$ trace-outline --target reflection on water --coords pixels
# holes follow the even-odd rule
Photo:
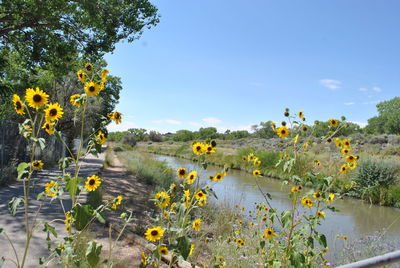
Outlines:
[[[348,198],[344,200],[338,200],[334,202],[335,207],[340,211],[335,213],[328,211],[326,213],[326,219],[320,227],[320,231],[324,233],[330,242],[329,249],[338,250],[342,244],[341,242],[333,243],[337,234],[347,235],[350,240],[360,238],[385,228],[387,236],[394,241],[400,241],[400,210],[395,208],[385,207],[368,204],[359,200]],[[231,170],[224,180],[220,182],[213,183],[212,186],[218,197],[216,201],[234,205],[238,204],[245,207],[247,211],[254,208],[254,204],[263,201],[263,197],[254,182],[255,178],[249,174],[241,171]],[[263,178],[257,179],[263,191],[270,193],[272,197],[271,205],[279,211],[290,209],[290,201],[288,193],[290,192],[290,186],[282,185],[281,181],[273,179]],[[155,159],[162,161],[166,161],[170,167],[176,169],[180,167],[184,167],[189,170],[198,169],[197,165],[187,160],[166,156],[155,155]],[[207,171],[203,171],[202,178],[208,178],[209,175],[213,175],[218,171],[217,168],[210,166]]]

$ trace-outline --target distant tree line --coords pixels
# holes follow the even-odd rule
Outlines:
[[[256,138],[273,138],[277,137],[271,126],[272,121],[267,121],[251,126],[251,132],[244,130],[239,130],[235,131],[227,130],[223,133],[219,133],[215,127],[200,128],[198,131],[184,130],[179,130],[175,133],[171,133],[161,134],[155,131],[151,131],[141,128],[133,128],[123,132],[113,132],[109,134],[109,140],[119,142],[124,141],[129,144],[141,141],[149,141],[158,142],[166,140],[179,141],[186,142],[194,140],[203,140],[209,138],[214,139],[218,138],[228,140],[239,139],[251,137]],[[396,97],[390,100],[377,103],[378,115],[368,120],[368,125],[363,128],[355,123],[345,121],[346,127],[340,129],[338,136],[349,136],[356,133],[375,134],[391,134],[400,135],[400,98]],[[312,131],[313,136],[318,137],[326,136],[330,129],[327,121],[320,121],[316,120],[313,125],[304,125],[306,131]]]

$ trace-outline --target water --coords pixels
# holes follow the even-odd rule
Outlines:
[[[318,230],[327,236],[328,242],[328,246],[331,252],[337,252],[341,250],[344,242],[335,240],[336,234],[348,236],[349,241],[356,240],[363,237],[385,229],[386,234],[381,243],[385,243],[385,241],[399,245],[400,239],[400,209],[395,208],[372,205],[362,201],[350,198],[342,200],[335,200],[333,204],[341,212],[336,212],[326,211],[326,218]],[[215,202],[225,203],[233,205],[237,204],[243,206],[246,210],[250,210],[254,209],[254,204],[265,200],[254,182],[255,178],[251,175],[242,171],[230,170],[228,175],[221,182],[212,182],[211,186],[216,193],[218,198]],[[290,209],[291,203],[289,196],[291,186],[286,185],[282,185],[282,181],[263,177],[258,179],[259,184],[263,191],[271,194],[272,198],[271,205],[279,211]],[[187,160],[168,156],[154,155],[155,159],[161,161],[165,161],[171,168],[176,169],[183,167],[189,170],[201,170],[196,164]],[[220,168],[213,166],[209,166],[207,171],[204,171],[200,176],[207,179],[209,175],[213,175],[217,172],[221,172]]]

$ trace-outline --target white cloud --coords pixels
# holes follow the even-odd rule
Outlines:
[[[199,127],[197,126],[201,126],[201,124],[197,122],[188,122],[189,125],[195,126]]]
[[[359,88],[359,91],[366,92],[364,91],[368,91],[368,89],[366,88]]]
[[[332,90],[337,90],[335,89],[341,88],[342,84],[342,82],[338,80],[330,79],[321,79],[319,81],[321,85]]]
[[[356,103],[354,102],[345,102],[344,105],[354,105]]]
[[[110,132],[121,131],[125,131],[131,128],[140,128],[134,122],[130,121],[122,120],[122,123],[118,124],[115,124],[115,122],[110,123],[107,127],[108,131]]]
[[[381,92],[383,90],[379,87],[373,87],[372,90],[377,92]]]
[[[221,120],[213,117],[209,117],[207,118],[203,118],[202,121],[210,125],[214,125],[219,124],[223,121]]]
[[[153,123],[160,124],[165,124],[180,125],[182,124],[182,122],[177,120],[171,119],[167,119],[165,120],[156,120],[152,121]]]
[[[371,89],[365,88],[359,88],[359,91],[365,92],[371,90],[377,92],[381,92],[382,90],[382,88],[378,87],[372,87]]]
[[[358,125],[363,128],[363,127],[367,126],[368,123],[364,122],[351,121],[349,122],[354,123]]]

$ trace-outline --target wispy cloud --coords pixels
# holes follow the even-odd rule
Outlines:
[[[107,126],[108,131],[110,132],[121,131],[125,131],[131,128],[138,128],[139,126],[135,123],[131,121],[123,120],[122,119],[122,123],[118,124],[115,124],[115,122],[113,122]]]
[[[354,105],[356,103],[354,102],[345,102],[344,105]]]
[[[342,84],[342,82],[338,80],[332,79],[322,79],[318,82],[323,86],[332,90],[337,90],[335,89],[341,88]]]
[[[368,91],[368,89],[366,88],[359,88],[359,91],[366,92],[364,91]]]
[[[373,90],[371,91],[380,92],[382,91],[382,88],[378,87],[374,86],[376,87],[369,88],[371,89],[367,88],[363,87],[364,88],[359,88],[359,91],[365,92]]]
[[[379,87],[373,87],[372,90],[377,92],[381,92],[383,90]]]
[[[197,122],[188,122],[189,125],[198,127],[202,125],[201,124]]]
[[[153,123],[160,124],[165,124],[180,125],[182,124],[182,122],[177,120],[171,119],[167,119],[165,120],[156,120],[152,121]]]
[[[208,124],[213,125],[219,124],[223,121],[219,119],[214,117],[209,117],[207,118],[203,118],[202,121]]]

